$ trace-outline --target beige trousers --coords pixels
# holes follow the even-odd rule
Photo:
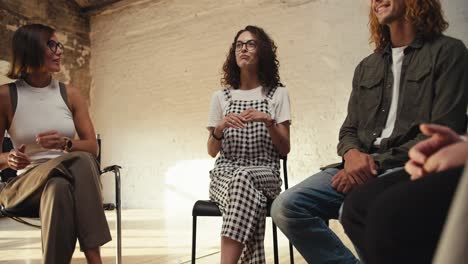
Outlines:
[[[112,239],[102,206],[101,184],[99,179],[100,173],[94,157],[87,152],[73,152],[51,160],[28,171],[8,182],[0,191],[0,203],[7,209],[26,211],[40,216],[41,220],[43,263],[52,264],[70,263],[75,247],[77,238],[83,250],[99,247]]]

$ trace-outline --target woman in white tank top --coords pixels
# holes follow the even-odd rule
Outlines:
[[[61,86],[58,81],[52,78],[52,74],[60,71],[60,65],[64,46],[57,39],[54,29],[40,24],[31,24],[19,28],[13,36],[11,68],[7,76],[18,81],[7,85],[0,86],[0,145],[3,141],[5,130],[10,135],[14,148],[8,153],[0,153],[0,170],[8,168],[18,171],[18,176],[11,179],[0,189],[0,206],[27,215],[40,215],[42,228],[43,263],[70,263],[77,239],[89,263],[102,263],[100,255],[99,247],[112,239],[102,207],[101,184],[99,180],[99,169],[95,160],[98,149],[95,132],[88,112],[87,103],[78,90],[70,86]]]

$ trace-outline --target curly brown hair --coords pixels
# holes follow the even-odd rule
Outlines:
[[[235,51],[235,44],[240,34],[247,31],[254,35],[259,43],[258,48],[258,74],[259,80],[263,87],[269,89],[280,86],[285,86],[280,82],[279,69],[279,62],[276,55],[277,47],[274,42],[262,28],[256,26],[248,25],[237,33],[231,46],[225,62],[222,69],[223,71],[223,76],[220,83],[224,86],[229,86],[235,89],[239,89],[240,85],[240,69],[237,65]]]
[[[439,0],[405,0],[405,20],[409,21],[412,23],[416,30],[417,35],[422,36],[426,41],[432,39],[440,35],[447,29],[449,24],[445,19],[443,13],[440,2]],[[369,42],[370,44],[375,43],[375,52],[382,51],[389,42],[390,44],[390,32],[387,25],[381,25],[378,20],[373,11],[372,4],[369,11],[369,25],[370,35]]]

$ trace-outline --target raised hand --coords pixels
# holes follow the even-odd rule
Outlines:
[[[429,173],[433,173],[464,165],[468,158],[468,142],[458,142],[444,147],[429,157],[423,167],[425,172]]]
[[[421,132],[425,135],[430,136],[428,139],[421,141],[413,146],[408,153],[410,160],[405,165],[405,169],[411,176],[413,180],[422,177],[428,173],[433,172],[440,171],[440,168],[445,168],[452,163],[445,158],[449,155],[451,156],[456,153],[463,154],[459,151],[450,154],[451,148],[448,146],[462,141],[460,136],[448,127],[432,124],[421,124],[420,127]],[[459,150],[456,146],[453,150]],[[458,158],[467,158],[459,156]],[[446,147],[449,150],[444,150]],[[453,157],[451,158],[456,159],[457,157]],[[445,166],[441,163],[447,164]]]

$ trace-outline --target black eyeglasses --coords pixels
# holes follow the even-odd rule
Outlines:
[[[257,42],[254,40],[248,40],[247,42],[237,41],[238,42],[234,43],[235,49],[237,51],[239,51],[243,49],[244,45],[245,45],[248,51],[252,51],[256,49],[257,47]]]
[[[63,52],[64,48],[64,47],[62,43],[54,41],[55,40],[49,40],[47,43],[47,45],[49,48],[53,53],[57,53],[57,49],[60,48]]]

